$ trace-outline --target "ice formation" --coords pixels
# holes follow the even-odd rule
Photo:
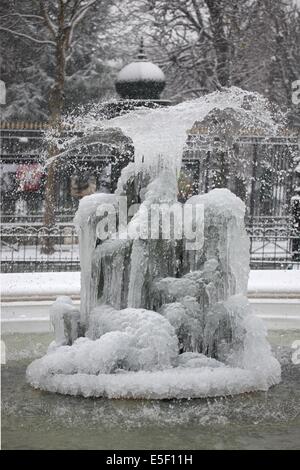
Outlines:
[[[263,323],[252,314],[246,295],[249,270],[249,243],[244,224],[245,204],[227,189],[215,189],[206,194],[191,197],[184,205],[177,202],[176,172],[185,137],[185,132],[201,115],[218,106],[222,109],[229,105],[247,113],[241,106],[246,92],[232,89],[164,110],[144,111],[116,119],[114,123],[130,135],[134,143],[138,162],[124,169],[115,194],[96,194],[82,199],[76,218],[80,241],[81,271],[81,299],[80,316],[67,298],[58,299],[50,311],[55,330],[55,342],[50,345],[47,355],[34,361],[27,369],[27,379],[32,386],[45,390],[66,394],[115,398],[182,398],[227,395],[266,389],[280,381],[280,365],[271,353]],[[154,205],[179,208],[196,217],[191,208],[202,207],[204,216],[203,232],[199,238],[199,246],[191,249],[186,234],[182,238],[176,236],[177,226],[174,218],[169,237],[148,238],[149,212]],[[100,208],[107,207],[107,212],[118,207],[118,197],[125,194],[131,202],[139,202],[140,206],[125,229],[131,236],[124,236],[125,228],[118,219],[114,231],[109,232],[106,240],[98,240],[97,225],[102,219]],[[271,116],[261,110],[262,103],[258,103],[254,116],[271,122]]]
[[[80,314],[78,309],[72,305],[72,299],[67,296],[59,296],[53,304],[50,309],[50,320],[53,326],[55,334],[55,338],[53,346],[70,345],[76,340],[79,335],[80,325]]]

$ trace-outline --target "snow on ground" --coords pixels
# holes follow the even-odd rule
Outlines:
[[[50,297],[62,295],[75,296],[79,296],[80,292],[80,272],[45,272],[41,273],[0,273],[1,291],[2,298],[11,298],[36,296]],[[248,295],[267,293],[274,294],[283,294],[283,296],[289,293],[300,294],[300,270],[252,270],[250,274],[248,285]]]
[[[289,294],[287,293],[299,294],[300,298],[300,270],[254,270],[250,272],[248,287],[248,294],[263,293],[268,293],[272,294],[276,293]]]
[[[1,293],[2,297],[14,298],[36,296],[50,297],[62,295],[74,296],[78,296],[80,292],[80,272],[40,272],[38,273],[1,273],[0,279],[1,283]]]

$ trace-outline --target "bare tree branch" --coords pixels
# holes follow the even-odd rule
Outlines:
[[[68,39],[68,46],[69,48],[72,42],[73,36],[73,35],[75,27],[84,17],[89,9],[95,4],[97,0],[90,0],[88,4],[87,4],[83,7],[78,9],[73,15],[71,19],[71,23],[70,28]],[[77,8],[80,4],[80,2],[76,2],[74,6],[74,10],[75,9],[75,5],[77,5]]]
[[[31,18],[36,19],[43,20],[43,17],[38,15],[25,14],[15,13],[10,13],[6,15],[1,15],[0,18],[7,18],[16,16],[18,17]]]
[[[48,13],[46,5],[44,0],[40,0],[40,6],[43,17],[44,20],[48,28],[54,39],[55,39],[57,31],[53,22],[52,22]]]
[[[23,37],[32,41],[39,44],[46,44],[50,45],[55,46],[55,42],[48,40],[40,40],[26,34],[16,31],[11,30],[11,29],[0,26],[0,30],[2,30],[10,33],[17,36]]]

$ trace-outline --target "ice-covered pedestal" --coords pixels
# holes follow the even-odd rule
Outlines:
[[[226,189],[216,189],[205,195],[192,197],[186,204],[204,204],[204,243],[200,250],[186,251],[184,240],[106,240],[96,246],[96,196],[87,197],[82,203],[77,218],[80,222],[81,244],[85,245],[82,261],[82,286],[81,327],[86,333],[70,345],[72,334],[57,336],[57,347],[51,346],[46,356],[33,362],[27,372],[28,381],[35,387],[67,394],[81,394],[85,396],[95,396],[147,398],[180,398],[234,394],[258,389],[265,390],[280,380],[280,366],[273,357],[265,337],[266,332],[259,319],[252,315],[246,296],[249,260],[249,249],[243,221],[244,204]],[[64,331],[60,323],[66,315],[69,322],[73,306],[61,300],[52,309],[56,331]],[[138,212],[131,223],[137,223],[141,216]],[[98,204],[103,202],[103,195],[98,195]],[[61,336],[70,340],[60,341]]]
[[[56,342],[51,344],[47,355],[33,362],[27,369],[27,379],[32,386],[45,390],[66,394],[115,398],[182,398],[227,395],[266,389],[280,381],[280,365],[272,355],[263,323],[252,314],[246,295],[249,270],[249,243],[244,224],[244,203],[227,189],[215,189],[206,194],[192,197],[183,205],[177,202],[176,167],[168,164],[156,171],[148,163],[135,165],[131,164],[124,170],[115,194],[97,194],[85,197],[81,202],[76,218],[80,241],[81,271],[81,301],[80,318],[66,299],[57,301],[51,312],[56,333]],[[149,230],[149,215],[154,206],[158,212],[171,208],[178,214],[187,214],[193,220],[181,219],[183,225],[192,222],[195,245],[184,231],[178,236],[178,219],[171,219],[169,237],[162,237],[162,218],[155,238]],[[139,208],[125,228],[118,217],[114,229],[108,233],[107,239],[99,239],[98,228],[106,209],[106,215],[119,209],[119,197],[130,194],[130,202],[141,202]],[[196,120],[194,107],[190,119]],[[69,327],[62,326],[67,319]]]

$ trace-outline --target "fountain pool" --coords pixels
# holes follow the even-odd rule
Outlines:
[[[298,449],[300,440],[300,367],[291,362],[292,352],[291,345],[295,339],[299,339],[300,331],[269,331],[268,337],[275,355],[282,365],[282,382],[267,392],[258,392],[225,398],[184,400],[111,400],[64,396],[32,389],[25,381],[25,369],[32,359],[45,353],[49,342],[53,339],[53,335],[45,334],[12,334],[4,336],[7,349],[7,364],[2,367],[2,449],[11,449],[161,449]]]
[[[193,196],[184,204],[177,201],[177,179],[186,130],[212,109],[233,108],[248,129],[258,126],[272,134],[277,125],[268,111],[264,100],[252,94],[253,107],[244,106],[249,93],[235,88],[163,110],[142,110],[100,125],[118,126],[133,140],[136,161],[124,169],[114,194],[95,194],[82,199],[76,218],[80,241],[81,275],[80,311],[70,298],[62,296],[55,301],[49,312],[55,335],[9,335],[5,338],[9,360],[2,370],[3,385],[2,418],[4,448],[33,449],[247,449],[298,448],[300,435],[299,426],[300,391],[299,368],[293,360],[292,342],[300,337],[296,331],[268,332],[261,320],[254,315],[247,298],[247,286],[249,271],[249,243],[244,224],[245,204],[227,189],[218,187],[206,194]],[[143,237],[153,206],[174,208],[172,228],[178,228],[175,212],[182,213],[185,222],[196,228],[181,238],[175,236]],[[114,229],[108,228],[106,238],[99,229],[105,217],[113,215],[120,198],[125,196],[140,205],[124,230],[119,213]],[[164,220],[159,218],[158,233],[162,230]],[[136,236],[123,237],[128,229]]]

